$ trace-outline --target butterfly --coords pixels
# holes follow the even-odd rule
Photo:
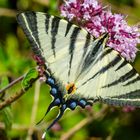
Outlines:
[[[125,60],[119,53],[106,45],[108,38],[108,34],[106,33],[102,35],[98,38],[95,38],[91,35],[84,29],[77,26],[63,19],[43,13],[39,12],[32,12],[28,11],[28,12],[19,13],[17,16],[17,21],[23,30],[28,39],[32,46],[33,51],[37,57],[44,61],[44,64],[46,68],[44,72],[46,77],[46,82],[50,87],[50,94],[53,98],[51,102],[45,115],[54,107],[57,106],[59,107],[59,113],[55,120],[48,126],[47,130],[49,130],[63,115],[66,109],[74,110],[78,106],[84,108],[88,105],[92,106],[96,102],[101,102],[106,103],[110,105],[129,106],[140,107],[140,77],[136,70],[132,67],[130,63]]]

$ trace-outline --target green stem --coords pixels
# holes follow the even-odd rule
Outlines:
[[[5,87],[4,88],[0,90],[0,94],[3,94],[1,93],[5,92],[5,90],[9,89],[11,87],[15,84],[22,80],[24,77],[24,75],[20,77],[13,81]]]

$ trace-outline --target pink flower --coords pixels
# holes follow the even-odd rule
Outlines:
[[[123,107],[122,111],[125,112],[131,112],[135,110],[137,108],[130,106],[127,106]]]
[[[81,8],[80,5],[80,0],[78,4],[78,0],[68,0],[70,1],[65,1],[65,5],[62,5],[60,9],[61,9],[61,15],[68,18],[70,20],[71,20],[77,16],[77,18],[81,18],[80,15],[81,17],[81,13],[79,12]]]
[[[77,21],[79,21],[88,20],[90,17],[95,15],[101,12],[102,10],[102,9],[101,5],[98,4],[96,0],[68,0],[70,1],[65,1],[65,4],[60,7],[61,11],[61,15],[68,18],[70,20],[74,19],[75,17]]]
[[[61,15],[69,19],[70,20],[76,20],[80,26],[84,27],[87,31],[97,38],[98,37],[104,33],[108,32],[109,34],[109,39],[106,45],[114,49],[120,53],[124,58],[129,61],[133,61],[135,59],[137,50],[136,46],[140,41],[139,36],[140,38],[140,34],[138,31],[138,27],[136,26],[129,26],[125,20],[124,16],[120,14],[113,14],[108,10],[104,10],[104,8],[96,1],[98,0],[67,0],[61,7]]]
[[[52,131],[56,132],[61,130],[61,127],[59,123],[58,122],[54,124],[51,128]]]

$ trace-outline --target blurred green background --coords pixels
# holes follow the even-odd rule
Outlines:
[[[81,109],[77,109],[74,111],[67,111],[61,120],[48,132],[47,136],[47,140],[67,140],[65,139],[74,140],[133,140],[140,140],[140,109],[129,109],[134,111],[129,111],[128,109],[108,106],[107,107],[101,104],[94,105],[92,110],[90,109],[83,110]],[[16,19],[16,13],[20,11],[24,11],[29,10],[46,12],[55,15],[59,15],[59,6],[63,1],[49,0],[0,0],[0,89],[7,85],[10,82],[26,73],[29,69],[36,66],[36,64],[32,57],[32,53],[31,48],[29,43],[25,37],[21,29],[17,24]],[[51,101],[51,99],[48,86],[44,84],[40,85],[37,81],[22,97],[13,103],[9,106],[0,111],[0,140],[40,140],[43,132],[48,125],[56,116],[58,112],[57,108],[53,110],[46,116],[44,121],[40,124],[36,126],[35,124],[42,118],[47,108]],[[118,1],[110,0],[99,0],[113,10],[113,12],[128,15],[127,19],[130,25],[139,24],[140,18],[140,0],[116,0]],[[0,103],[5,99],[11,96],[21,89],[20,83],[14,86],[5,92],[4,94],[0,95]],[[140,53],[138,52],[136,60],[133,64],[136,69],[140,74]],[[101,112],[103,108],[105,108],[105,112]]]

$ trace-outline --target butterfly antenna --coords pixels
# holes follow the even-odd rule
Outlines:
[[[62,106],[59,111],[59,113],[55,119],[48,127],[45,131],[42,136],[42,139],[45,139],[46,134],[49,129],[63,116],[64,112],[64,111],[67,109]]]

